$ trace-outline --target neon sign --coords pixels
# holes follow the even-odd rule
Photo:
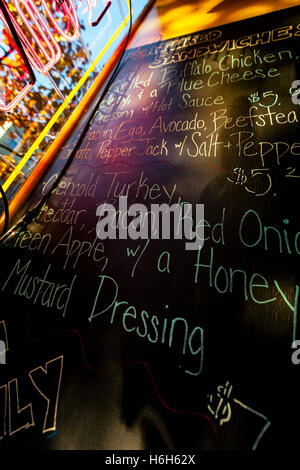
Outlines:
[[[43,14],[33,0],[13,0],[13,4],[18,14],[17,18],[8,8],[3,5],[0,11],[0,18],[6,27],[10,31],[17,46],[18,52],[23,50],[28,60],[26,63],[29,75],[33,75],[32,68],[27,66],[29,61],[33,68],[43,75],[48,77],[59,95],[64,99],[64,97],[49,74],[54,65],[59,62],[62,56],[61,50],[57,36],[61,35],[65,40],[74,41],[79,38],[88,57],[91,62],[88,52],[81,38],[80,31],[80,26],[75,5],[73,0],[53,0],[54,8],[50,8],[50,0],[41,0],[40,2],[43,9]],[[35,80],[31,80],[14,98],[10,103],[0,102],[0,111],[11,111],[24,97],[29,92],[33,85]],[[94,10],[96,9],[98,0],[87,0],[87,4],[89,11],[89,23],[91,27],[97,26],[111,5],[111,1],[107,2],[104,8],[96,20],[92,19]],[[58,21],[58,14],[62,14],[66,28],[63,30]],[[22,22],[23,29],[20,24],[20,18]]]
[[[80,27],[76,10],[73,0],[66,0],[54,1],[55,11],[58,13],[62,12],[63,16],[64,16],[68,19],[74,30],[74,34],[69,34],[69,23],[67,23],[67,29],[66,31],[61,28],[55,18],[50,8],[49,8],[47,0],[40,0],[43,6],[54,26],[61,35],[68,40],[73,41],[80,37]]]
[[[20,27],[11,14],[12,21],[15,23],[15,26],[25,47],[25,51],[34,68],[44,75],[61,59],[61,51],[59,45],[55,39],[53,34],[48,27],[45,20],[33,2],[29,0],[14,0],[14,5],[23,21],[23,23],[27,28],[30,35],[38,46],[48,63],[44,66],[39,54],[37,54],[34,48]],[[27,14],[27,17],[22,7],[23,6]],[[31,21],[27,18],[29,17]]]
[[[111,1],[108,1],[104,9],[95,21],[92,21],[93,14],[93,10],[96,9],[97,4],[97,0],[87,0],[89,11],[89,22],[90,26],[97,26],[110,6],[111,5]]]
[[[29,77],[29,83],[22,89],[20,93],[16,95],[14,99],[7,105],[3,101],[3,104],[0,100],[0,109],[4,111],[9,111],[15,107],[18,103],[31,89],[35,83],[36,79],[30,64],[26,55],[24,52],[20,39],[16,34],[15,38],[15,42],[10,39],[9,31],[13,30],[13,25],[9,14],[2,2],[0,0],[0,17],[4,23],[7,27],[8,31],[6,32],[4,29],[4,34],[11,49],[16,48],[19,55],[23,60],[23,64],[22,71],[24,74],[28,73]]]
[[[95,55],[90,65],[82,70],[82,74],[78,75],[78,79],[72,82],[72,86],[67,88],[68,93],[58,108],[53,109],[54,113],[50,116],[45,125],[35,136],[35,138],[25,150],[20,161],[17,164],[15,168],[2,185],[3,190],[7,193],[8,189],[12,186],[20,172],[24,170],[25,178],[27,177],[25,167],[44,144],[47,137],[53,130],[55,125],[60,122],[59,126],[65,125],[66,121],[64,114],[72,102],[80,92],[89,88],[88,81],[100,65],[102,68],[107,61],[107,55],[118,39],[123,36],[123,32],[129,22],[132,13],[130,0],[124,0],[127,6],[127,12],[123,10],[120,0],[112,4],[112,8],[106,16],[107,20],[103,28],[98,28],[96,34],[93,35],[89,46]],[[24,66],[28,74],[32,70],[31,80],[33,84],[36,79],[32,69],[31,64],[27,57],[21,43],[20,54],[24,59]],[[76,13],[82,16],[89,13],[89,9],[86,0],[79,0]],[[136,17],[140,16],[145,6],[150,0],[137,0],[137,5],[135,13]],[[55,19],[59,17],[63,12],[59,12],[59,5],[57,0],[51,0],[56,9]],[[116,22],[112,15],[113,7],[116,7],[115,11],[119,10],[121,17],[120,24],[116,16]],[[2,0],[0,0],[0,12],[4,9],[5,13],[8,17],[7,24],[11,21]],[[15,46],[21,42],[17,34],[16,36]],[[110,26],[116,26],[110,31]],[[69,32],[68,24],[65,29]],[[24,140],[24,147],[28,140]],[[105,4],[105,0],[99,2]],[[0,95],[1,93],[1,82],[0,84]],[[88,17],[85,22],[88,24]],[[75,70],[73,68],[71,75]],[[101,47],[99,50],[98,43]],[[22,107],[20,102],[20,110]],[[16,113],[14,109],[12,113]]]

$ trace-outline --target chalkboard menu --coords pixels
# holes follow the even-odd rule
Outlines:
[[[298,445],[297,423],[300,418],[298,344],[300,329],[298,320],[300,235],[299,202],[300,155],[299,68],[300,7],[274,13],[126,51],[119,73],[85,129],[81,127],[63,147],[28,202],[27,216],[16,224],[2,240],[0,284],[1,300],[0,337],[0,447],[4,449],[183,449],[211,450],[292,449]],[[145,209],[148,217],[154,206],[202,208],[201,217],[191,214],[192,227],[201,229],[202,237],[198,248],[187,249],[187,240],[171,232],[160,236],[146,236],[141,223],[127,213],[132,229],[120,236],[120,203]],[[113,212],[102,238],[99,229],[108,208]]]

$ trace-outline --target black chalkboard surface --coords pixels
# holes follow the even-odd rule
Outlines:
[[[2,239],[0,284],[1,300],[0,337],[2,348],[0,371],[0,447],[4,449],[189,449],[206,450],[295,448],[298,443],[297,423],[300,417],[298,355],[292,344],[300,338],[298,317],[300,234],[298,203],[300,170],[299,101],[295,80],[300,79],[299,66],[300,7],[297,7],[131,50],[126,53],[119,74],[93,116],[77,147],[78,132],[64,146],[29,201],[27,216]],[[185,239],[124,238],[98,239],[96,208],[105,203],[118,207],[121,196],[126,197],[128,205],[144,204],[150,212],[152,204],[204,205],[204,216],[196,221],[204,228],[204,244],[199,250],[187,250]]]

